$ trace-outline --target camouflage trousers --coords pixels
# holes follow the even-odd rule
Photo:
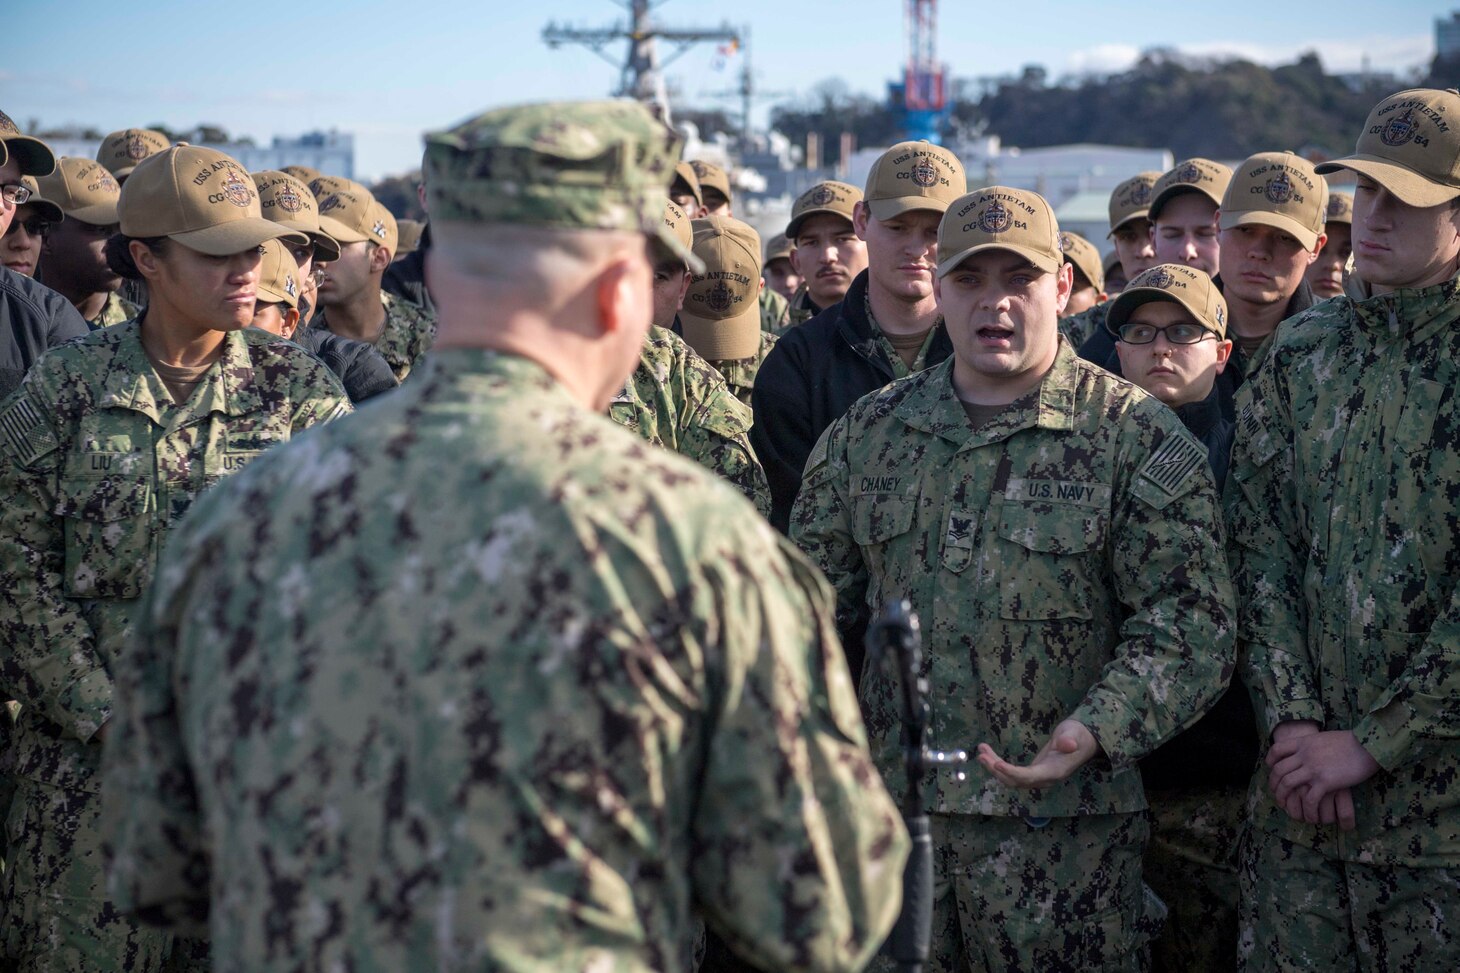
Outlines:
[[[1142,882],[1142,855],[1150,834],[1149,813],[1028,820],[1021,818],[934,814],[932,821],[935,879],[932,954],[926,968],[929,973],[1014,973],[1018,971],[1140,973],[1148,968],[1148,942],[1161,923],[1165,909]],[[880,954],[868,970],[889,973],[896,966]]]
[[[1152,837],[1144,859],[1145,881],[1169,909],[1166,924],[1152,944],[1152,968],[1155,973],[1217,973],[1236,969],[1238,897],[1237,850],[1245,819],[1246,790],[1245,786],[1163,790],[1149,789],[1147,793],[1152,815]]]
[[[7,868],[0,889],[0,949],[20,973],[97,973],[101,971],[174,971],[207,969],[206,947],[192,942],[175,949],[172,936],[137,924],[118,914],[104,896],[104,863],[99,837],[100,798],[93,792],[62,788],[23,778],[15,781],[15,791],[5,823],[8,846]]]
[[[1379,866],[1335,860],[1324,853],[1256,829],[1249,829],[1241,851],[1239,969],[1256,973],[1306,971],[1333,973],[1446,973],[1460,969],[1460,868]]]

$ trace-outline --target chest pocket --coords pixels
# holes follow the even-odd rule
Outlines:
[[[999,534],[1002,539],[1000,594],[1001,618],[1018,620],[1047,621],[1064,618],[1086,619],[1092,617],[1094,582],[1102,558],[1106,531],[1106,516],[1101,510],[1076,505],[1005,503],[1000,516]]]
[[[853,497],[851,525],[853,538],[861,549],[868,569],[867,602],[868,606],[880,606],[887,596],[886,591],[906,592],[907,588],[906,576],[910,568],[917,571],[923,563],[920,553],[912,550],[908,545],[916,517],[917,498],[886,494],[865,494]],[[889,578],[889,571],[897,577]]]
[[[79,599],[136,598],[151,575],[152,536],[150,511],[151,475],[116,475],[100,477],[63,476],[58,489],[57,514],[63,518],[65,554],[63,589],[65,596]]]

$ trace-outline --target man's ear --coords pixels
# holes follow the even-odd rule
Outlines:
[[[867,228],[869,217],[869,211],[865,201],[859,201],[854,204],[853,221],[853,227],[854,231],[859,238],[865,241]]]
[[[598,331],[603,334],[618,332],[634,324],[636,313],[645,312],[652,318],[652,288],[641,286],[640,275],[635,273],[632,262],[621,256],[604,265],[594,284]]]
[[[298,328],[301,316],[300,311],[296,308],[289,308],[284,311],[281,330],[281,334],[285,339],[292,340]]]
[[[393,253],[389,248],[377,245],[371,252],[369,265],[371,273],[382,272],[389,266],[393,259]]]

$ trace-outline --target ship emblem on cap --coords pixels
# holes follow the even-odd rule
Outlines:
[[[1344,200],[1342,196],[1335,194],[1330,197],[1325,214],[1330,217],[1343,215],[1344,209]]]
[[[911,171],[911,178],[919,187],[930,188],[937,183],[939,175],[937,167],[926,157],[921,157]]]
[[[19,134],[19,128],[8,115],[0,110],[0,133],[8,135],[15,134]]]
[[[372,227],[372,232],[378,237],[383,240],[387,235],[386,226],[382,220],[376,220]]]
[[[827,186],[822,185],[814,190],[809,201],[813,206],[824,206],[833,202],[837,195]]]
[[[727,311],[732,306],[732,293],[724,281],[718,281],[706,296],[705,301],[709,308],[717,312]]]
[[[119,192],[120,188],[108,171],[103,173],[97,178],[97,187],[110,194]]]
[[[128,158],[135,162],[144,158],[148,155],[146,144],[139,134],[133,134],[127,139],[126,146],[126,154]]]
[[[318,195],[323,187],[323,183],[321,179],[317,178],[308,184],[308,188],[313,195]]]
[[[1137,206],[1144,206],[1148,204],[1150,200],[1152,192],[1151,186],[1144,182],[1139,182],[1131,189],[1130,198],[1131,203]]]
[[[1390,120],[1383,128],[1380,134],[1381,141],[1386,145],[1393,147],[1399,147],[1411,141],[1417,133],[1417,124],[1414,118],[1412,109],[1407,109],[1403,114]]]
[[[342,201],[338,194],[331,194],[319,203],[319,213],[322,215],[335,209],[342,205]]]
[[[1176,180],[1183,183],[1196,183],[1201,181],[1202,175],[1201,170],[1193,163],[1188,163],[1181,168],[1176,174]]]
[[[1067,232],[1061,232],[1058,237],[1058,247],[1061,252],[1067,252],[1071,249],[1073,242]]]
[[[274,201],[279,208],[290,213],[296,213],[303,207],[303,198],[286,182],[277,193]]]
[[[233,204],[240,207],[247,207],[254,197],[254,193],[250,185],[243,180],[235,169],[229,168],[225,177],[222,192],[225,197]]]
[[[1142,275],[1143,279],[1137,282],[1141,286],[1149,286],[1163,289],[1168,288],[1174,283],[1174,277],[1167,271],[1161,268],[1155,268]]]
[[[1001,233],[1008,229],[1012,222],[1008,211],[999,201],[995,200],[978,220],[978,227],[987,233],[996,234]]]
[[[1214,316],[1218,325],[1225,328],[1225,312],[1222,306],[1219,303],[1214,310]]]
[[[297,286],[292,276],[286,273],[284,288],[287,295],[292,298],[297,297]]]
[[[1280,205],[1288,202],[1293,198],[1293,193],[1291,181],[1285,172],[1280,172],[1277,176],[1267,181],[1264,191],[1264,195],[1270,202]]]

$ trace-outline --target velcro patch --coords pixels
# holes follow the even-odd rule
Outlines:
[[[0,434],[21,466],[27,466],[58,448],[59,444],[43,414],[28,393],[19,396],[0,412]]]
[[[1183,494],[1190,478],[1208,462],[1206,451],[1201,445],[1183,434],[1173,433],[1166,438],[1146,463],[1139,475],[1173,497]]]

